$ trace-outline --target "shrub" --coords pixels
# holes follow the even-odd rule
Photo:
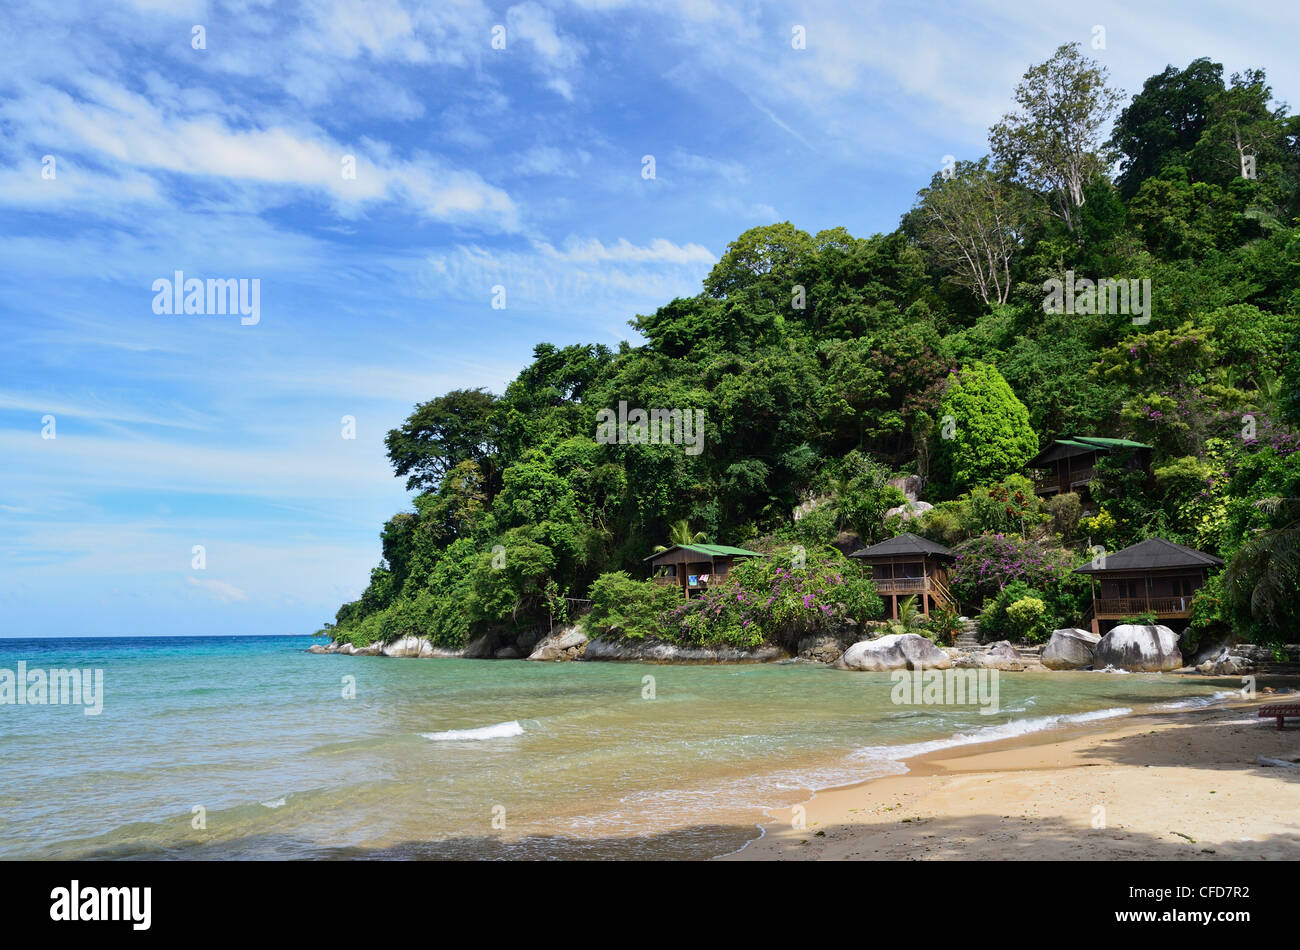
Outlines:
[[[1153,611],[1145,611],[1126,617],[1120,619],[1120,624],[1130,624],[1146,626],[1155,625],[1158,621],[1158,615]]]
[[[864,566],[849,560],[833,548],[807,553],[800,564],[789,557],[776,556],[742,561],[721,581],[702,597],[679,604],[666,614],[665,638],[699,644],[720,643],[751,647],[763,642],[793,643],[803,636],[814,634],[850,620],[857,622],[883,617],[884,606]]]
[[[993,596],[1013,582],[1020,581],[1035,586],[1063,579],[1075,565],[1072,558],[1064,551],[1046,548],[1038,542],[1000,534],[987,534],[962,543],[955,548],[956,559],[952,573],[952,589],[963,603],[974,604]]]
[[[985,533],[1010,532],[1024,533],[1025,529],[1039,523],[1042,504],[1034,492],[1032,483],[1023,476],[1013,474],[1000,483],[975,489],[963,497],[960,519],[966,535],[970,537]]]
[[[590,591],[591,609],[581,622],[586,632],[592,637],[606,635],[636,639],[661,635],[664,631],[663,615],[681,602],[681,595],[676,588],[651,581],[636,581],[623,571],[601,574],[593,583]]]
[[[1080,496],[1073,491],[1052,496],[1047,503],[1048,512],[1052,519],[1053,529],[1065,539],[1069,539],[1073,536],[1079,525],[1082,508]]]
[[[1028,596],[1014,601],[1006,607],[1006,616],[1009,627],[1017,639],[1026,639],[1036,643],[1046,639],[1048,629],[1046,604],[1041,598]]]
[[[949,546],[955,545],[968,538],[961,521],[962,502],[956,501],[948,501],[939,504],[910,523],[909,528],[915,533],[930,540]]]
[[[1097,515],[1080,519],[1079,524],[1080,531],[1085,534],[1091,543],[1108,547],[1113,545],[1119,534],[1119,525],[1111,513],[1104,508],[1099,511]]]
[[[831,541],[837,536],[836,511],[833,505],[823,503],[802,515],[789,532],[797,542],[806,546],[818,547]]]
[[[948,607],[940,607],[931,611],[926,627],[926,634],[937,643],[941,645],[951,645],[960,631],[962,626],[959,612],[955,609]]]
[[[1020,638],[1008,616],[1007,611],[1010,605],[1024,599],[1032,598],[1042,601],[1040,592],[1021,581],[1013,581],[985,602],[979,616],[980,638],[985,641],[1003,639]]]

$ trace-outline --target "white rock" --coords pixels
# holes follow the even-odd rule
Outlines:
[[[1053,631],[1051,638],[1041,653],[1041,661],[1044,666],[1053,670],[1083,669],[1093,665],[1096,647],[1101,638],[1099,634],[1078,628],[1061,628]]]
[[[1171,629],[1163,625],[1122,624],[1113,628],[1101,638],[1095,649],[1093,665],[1098,668],[1109,667],[1136,672],[1163,672],[1175,670],[1183,666],[1183,658],[1178,646],[1178,637]]]
[[[985,654],[979,658],[982,668],[1010,671],[1020,671],[1024,669],[1024,662],[1019,653],[1008,641],[1000,641],[993,644]]]
[[[885,513],[885,519],[900,514],[904,522],[920,517],[926,512],[930,510],[935,506],[927,502],[919,501],[910,501],[901,506],[888,509]]]
[[[561,661],[574,659],[582,654],[588,642],[588,637],[579,628],[571,627],[541,640],[529,656],[528,660],[541,661]]]
[[[953,665],[950,656],[928,639],[919,635],[909,634],[891,634],[872,640],[861,641],[850,646],[834,664],[837,669],[872,671],[887,671],[901,669],[947,669]]]
[[[421,638],[409,635],[386,644],[382,648],[382,655],[390,657],[417,657],[421,655],[421,645],[428,643]]]

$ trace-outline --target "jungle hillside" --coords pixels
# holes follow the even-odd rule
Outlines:
[[[384,525],[369,585],[320,632],[358,646],[414,633],[453,649],[485,634],[502,637],[567,618],[576,599],[591,600],[591,632],[754,645],[790,629],[881,617],[881,601],[847,551],[910,530],[963,554],[952,583],[964,611],[996,634],[1034,639],[1086,619],[1089,583],[1071,572],[1093,553],[1160,536],[1227,561],[1196,596],[1189,635],[1277,643],[1296,640],[1300,612],[1300,118],[1274,100],[1263,69],[1228,76],[1207,57],[1152,75],[1134,95],[1111,88],[1105,70],[1070,44],[1024,72],[1011,111],[989,130],[988,150],[936,170],[891,233],[858,237],[839,227],[811,234],[788,221],[750,229],[730,242],[694,297],[674,299],[629,321],[641,343],[534,346],[532,362],[501,392],[454,390],[420,403],[386,439],[389,460],[416,497]],[[1088,493],[1038,497],[1025,463],[1056,439],[1074,435],[1126,439],[1152,447],[1149,471],[1100,464]],[[647,557],[656,547],[697,540],[782,555],[742,565],[724,592],[691,602],[648,581]],[[621,406],[703,413],[699,451],[669,439],[597,439],[600,421]],[[918,476],[927,510],[912,517],[897,515],[905,476]]]

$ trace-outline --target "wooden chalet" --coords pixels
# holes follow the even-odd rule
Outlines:
[[[680,587],[685,598],[702,595],[710,584],[725,576],[737,559],[765,556],[759,553],[736,547],[701,543],[686,545],[674,545],[666,550],[646,558],[651,564],[653,578],[657,583]]]
[[[956,558],[949,548],[911,533],[905,533],[855,552],[850,555],[871,564],[873,581],[878,592],[890,607],[891,617],[897,618],[899,602],[909,596],[915,595],[924,615],[928,617],[931,609],[943,606],[956,608],[956,602],[948,588],[948,567]]]
[[[1193,595],[1205,584],[1209,570],[1225,564],[1220,558],[1159,538],[1152,538],[1100,558],[1075,570],[1092,578],[1093,606],[1092,631],[1101,633],[1123,619],[1149,612],[1155,614],[1158,622],[1184,623],[1189,619]]]
[[[1127,466],[1145,472],[1150,466],[1151,446],[1129,440],[1086,436],[1072,436],[1055,441],[1027,463],[1027,468],[1045,471],[1045,475],[1037,480],[1035,491],[1037,495],[1051,495],[1073,491],[1086,495],[1088,484],[1094,476],[1097,459],[1100,455],[1124,454]]]

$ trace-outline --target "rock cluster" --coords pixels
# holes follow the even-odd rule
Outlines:
[[[528,657],[530,661],[570,661],[583,657],[589,641],[587,635],[575,627],[570,627],[550,636],[543,638]]]

